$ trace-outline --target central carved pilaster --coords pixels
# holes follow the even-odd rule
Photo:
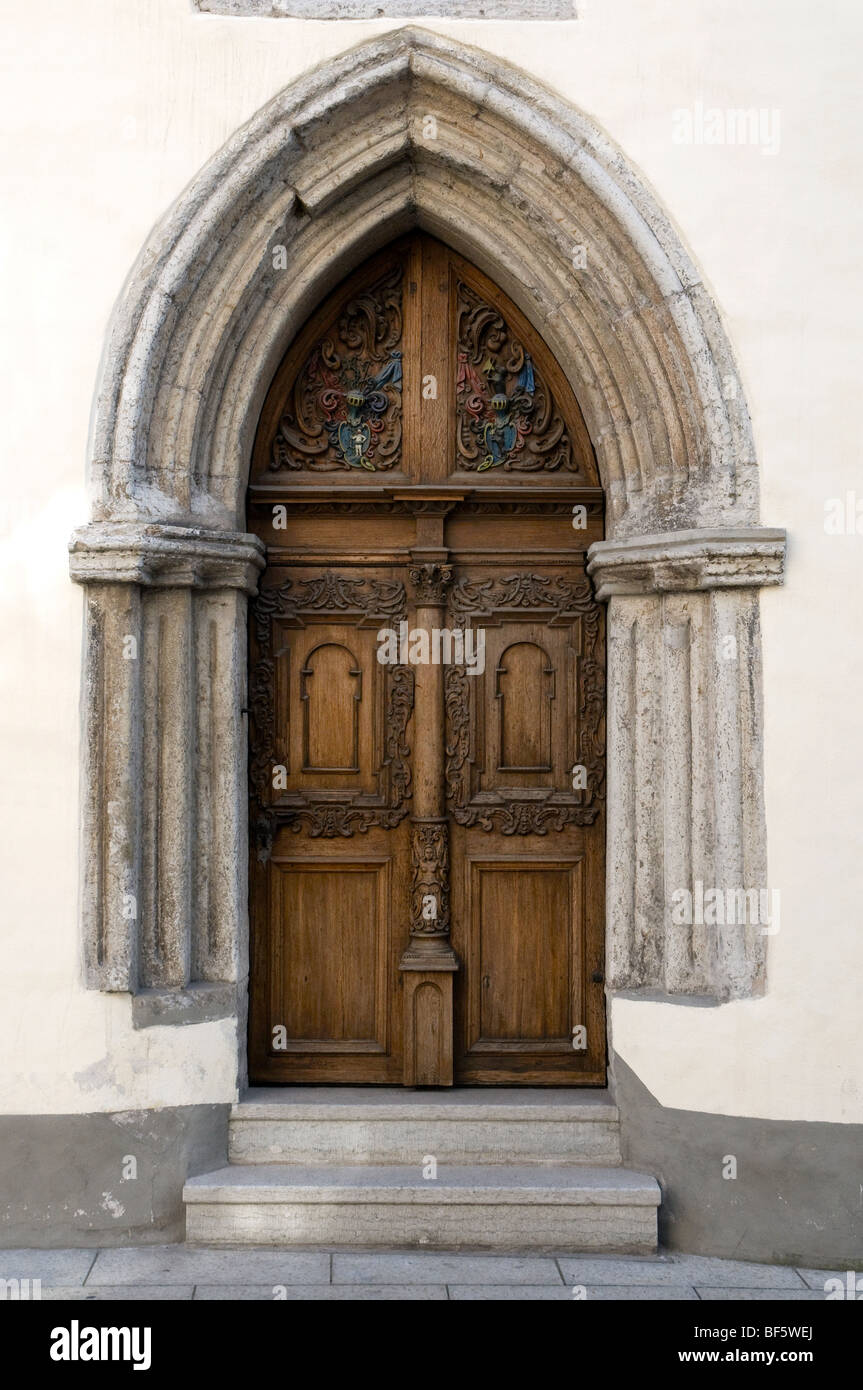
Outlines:
[[[412,838],[411,936],[426,938],[447,938],[450,930],[450,903],[448,826],[446,821],[428,821],[413,822]]]
[[[446,817],[443,750],[445,720],[444,667],[427,661],[416,667],[415,702],[414,799],[412,825],[412,873],[410,915],[410,941],[399,963],[404,976],[405,1085],[452,1085],[453,1076],[453,974],[459,963],[450,943],[449,831]],[[441,533],[437,538],[438,554],[432,559],[420,559],[415,552],[409,575],[416,603],[416,625],[423,629],[438,626],[453,577],[453,566],[446,562]]]
[[[450,564],[434,563],[426,563],[411,566],[409,574],[418,606],[443,606],[446,601],[446,595],[453,578],[453,568]]]

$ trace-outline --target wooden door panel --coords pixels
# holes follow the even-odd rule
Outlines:
[[[457,564],[448,605],[452,620],[483,628],[486,635],[485,672],[471,676],[463,667],[447,670],[447,805],[451,816],[454,877],[453,944],[466,966],[456,980],[456,1078],[467,1083],[582,1085],[604,1080],[604,1009],[602,969],[603,887],[595,860],[601,865],[603,842],[604,649],[602,615],[585,576],[572,566],[549,565],[538,532],[518,571],[488,562]]]
[[[374,736],[380,732],[380,721],[375,712],[384,699],[381,670],[374,656],[374,635],[339,622],[310,622],[300,630],[277,623],[276,667],[277,751],[282,753],[286,770],[284,791],[299,795],[332,789],[378,795],[380,759]]]
[[[336,288],[304,327],[278,368],[258,422],[248,498],[248,525],[266,545],[267,565],[249,623],[251,1009],[249,1074],[254,1082],[373,1084],[603,1084],[605,1079],[603,964],[604,818],[604,621],[586,572],[588,547],[603,536],[603,502],[594,452],[572,387],[550,350],[514,304],[486,276],[438,240],[416,232],[383,249]],[[444,630],[424,648],[440,657],[415,666],[406,634],[416,626]],[[464,660],[465,631],[483,644],[481,661]],[[386,634],[400,634],[388,658],[380,655]]]
[[[379,626],[399,621],[408,611],[403,571],[397,567],[362,568],[343,556],[338,567],[271,565],[252,611],[250,701],[252,806],[252,1009],[249,1062],[253,1078],[274,1081],[392,1083],[401,1080],[401,1017],[398,989],[398,960],[408,936],[407,829],[412,781],[409,741],[414,671],[377,661]]]
[[[273,924],[274,968],[272,974],[271,1017],[276,1027],[281,1020],[287,1035],[273,1051],[321,1053],[387,1052],[389,1022],[388,987],[390,908],[389,875],[392,860],[384,859],[377,863],[344,858],[282,860],[273,858]]]
[[[469,860],[469,901],[466,912],[469,934],[465,947],[468,998],[466,1043],[468,1056],[484,1053],[571,1053],[573,1021],[581,1018],[582,917],[580,861],[572,863],[521,858],[506,860]]]

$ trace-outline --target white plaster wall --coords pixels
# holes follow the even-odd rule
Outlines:
[[[664,1105],[775,1118],[862,1121],[863,947],[859,907],[863,891],[863,728],[858,714],[863,677],[860,580],[863,536],[829,537],[823,531],[823,500],[856,488],[863,501],[858,403],[863,372],[863,268],[859,248],[861,94],[858,73],[863,17],[856,0],[838,0],[825,11],[798,0],[584,0],[581,19],[568,25],[426,21],[427,25],[521,65],[584,108],[641,168],[680,229],[725,315],[751,403],[763,476],[762,518],[790,530],[788,585],[763,597],[770,884],[782,893],[781,931],[770,940],[769,996],[712,1010],[620,1000],[613,1007],[614,1046]],[[195,14],[187,0],[43,0],[37,8],[3,0],[2,353],[3,484],[0,499],[0,693],[2,951],[0,979],[0,1111],[63,1112],[228,1100],[233,1094],[237,1042],[228,1023],[132,1032],[127,1000],[84,992],[80,986],[77,914],[77,758],[82,593],[68,580],[65,540],[88,517],[83,487],[90,405],[107,319],[121,283],[153,223],[203,163],[239,124],[300,72],[393,24],[231,20]],[[678,145],[672,139],[672,112],[700,100],[707,106],[779,109],[780,150]]]

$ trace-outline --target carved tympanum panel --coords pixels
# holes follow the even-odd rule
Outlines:
[[[456,281],[457,304],[457,467],[481,473],[491,469],[528,472],[564,470],[578,473],[580,464],[562,415],[543,373],[524,343],[512,332],[502,313],[460,278]]]
[[[358,469],[371,473],[388,471],[400,463],[402,445],[403,265],[396,263],[364,289],[349,297],[335,320],[311,347],[293,382],[270,449],[269,468],[275,472],[287,470],[327,473]]]
[[[406,477],[419,484],[468,475],[487,484],[496,478],[548,488],[561,482],[596,488],[598,479],[594,454],[575,393],[542,340],[513,303],[475,267],[431,237],[413,235],[381,253],[338,288],[310,320],[280,365],[262,412],[252,466],[252,494],[272,493],[287,482],[307,488],[324,480],[343,487],[349,478],[362,487]]]

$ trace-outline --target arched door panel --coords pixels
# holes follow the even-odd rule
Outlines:
[[[250,1072],[256,1082],[581,1085],[605,1083],[605,1049],[602,975],[604,803],[604,625],[585,570],[587,547],[602,536],[603,501],[590,442],[573,390],[540,336],[487,276],[437,241],[419,232],[387,247],[351,276],[312,317],[284,357],[261,413],[249,491],[249,525],[267,545],[267,568],[250,614],[250,795],[252,966]]]

